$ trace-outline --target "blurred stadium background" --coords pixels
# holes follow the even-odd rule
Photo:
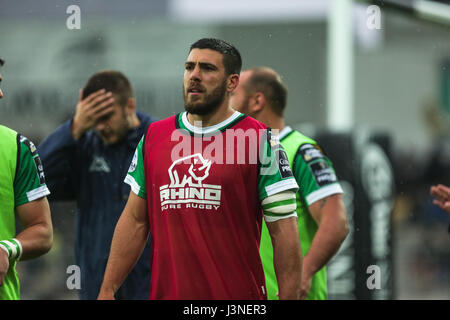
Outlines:
[[[450,217],[432,205],[428,190],[432,183],[450,184],[450,142],[449,135],[450,97],[450,5],[442,1],[424,1],[278,0],[216,1],[198,0],[106,1],[0,0],[0,54],[7,62],[2,70],[4,98],[0,103],[0,122],[24,134],[37,144],[62,122],[73,115],[79,91],[92,73],[102,69],[118,69],[129,77],[136,92],[138,108],[162,119],[183,110],[181,87],[185,60],[190,44],[201,37],[218,37],[233,43],[241,52],[245,67],[267,65],[282,74],[290,90],[286,116],[289,124],[318,139],[333,160],[346,192],[346,204],[352,229],[340,252],[329,265],[329,293],[331,299],[450,299],[450,236],[447,231]],[[51,203],[56,243],[50,253],[35,260],[19,264],[23,299],[78,299],[77,291],[68,289],[66,268],[73,263],[73,225],[76,212],[74,203]],[[81,11],[81,29],[68,30],[66,8],[77,4]],[[368,290],[366,282],[370,275],[366,269],[371,265],[378,265],[381,271],[381,289]],[[379,7],[380,27],[376,27]]]

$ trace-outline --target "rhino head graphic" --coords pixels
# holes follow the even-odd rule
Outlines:
[[[191,155],[187,157],[181,158],[173,162],[168,171],[171,180],[170,187],[183,187],[187,184],[188,186],[195,187],[202,187],[202,181],[209,176],[209,172],[211,165],[211,161],[203,158],[201,154],[197,153],[198,154]]]

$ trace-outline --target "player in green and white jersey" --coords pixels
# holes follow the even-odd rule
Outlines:
[[[46,184],[41,162],[34,144],[25,137],[6,127],[0,125],[0,300],[11,300],[20,299],[20,287],[16,267],[17,261],[34,258],[45,253],[50,250],[53,239],[52,225],[49,205],[46,197],[49,193]],[[16,235],[15,220],[16,213],[23,226],[23,231]],[[0,59],[0,67],[5,63]],[[4,95],[0,89],[0,99]],[[0,83],[2,78],[0,74]]]
[[[300,188],[297,194],[297,208],[299,236],[303,255],[301,298],[316,300],[327,299],[326,264],[338,250],[348,233],[345,208],[342,199],[342,189],[337,179],[331,162],[314,140],[307,137],[285,125],[283,114],[287,100],[287,90],[279,75],[272,69],[261,67],[245,70],[241,74],[239,87],[233,92],[231,103],[232,107],[259,120],[272,128],[281,130],[279,136],[280,141],[286,152],[295,177]],[[273,265],[272,245],[265,224],[262,233],[260,252],[264,269],[268,294],[268,299],[277,299],[278,288]]]

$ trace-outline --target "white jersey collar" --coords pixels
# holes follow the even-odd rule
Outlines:
[[[229,117],[225,120],[215,125],[207,127],[198,127],[193,125],[188,121],[187,117],[187,113],[185,110],[182,115],[182,121],[184,125],[188,130],[193,132],[197,134],[208,134],[212,132],[217,131],[224,127],[228,125],[240,116],[241,114],[240,112],[236,111]]]

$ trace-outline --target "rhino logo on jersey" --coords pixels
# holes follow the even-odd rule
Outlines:
[[[170,179],[171,180],[170,187],[184,187],[186,184],[191,187],[202,187],[202,181],[209,176],[209,172],[211,165],[211,161],[203,158],[200,153],[196,153],[196,154],[181,158],[173,162],[168,170]],[[187,171],[189,175],[185,174],[187,166],[189,167]],[[188,161],[188,164],[185,163]]]
[[[172,163],[168,170],[170,180],[170,184],[163,185],[159,187],[161,206],[161,211],[173,209],[187,209],[212,210],[217,211],[220,207],[222,186],[203,183],[205,179],[209,177],[212,161],[204,158],[200,152],[192,155],[178,159]]]

